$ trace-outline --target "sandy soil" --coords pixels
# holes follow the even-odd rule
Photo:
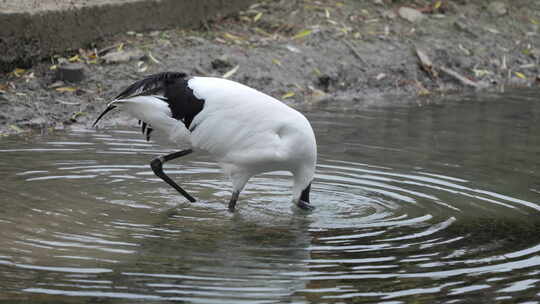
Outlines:
[[[145,75],[161,71],[183,71],[193,75],[223,76],[249,85],[296,106],[329,106],[346,109],[399,101],[404,98],[430,99],[443,94],[475,90],[487,90],[510,86],[537,86],[540,82],[540,2],[533,0],[496,1],[448,0],[363,0],[282,0],[261,2],[238,14],[206,23],[198,30],[175,29],[143,33],[128,32],[104,39],[86,48],[57,55],[29,69],[18,69],[0,76],[0,135],[61,129],[73,124],[89,126],[109,99],[125,86]],[[57,69],[65,62],[78,62],[84,66],[84,80],[74,83],[58,80]],[[137,123],[120,116],[106,121],[108,125]],[[404,13],[403,7],[416,9],[410,16]],[[417,15],[421,20],[407,21]]]

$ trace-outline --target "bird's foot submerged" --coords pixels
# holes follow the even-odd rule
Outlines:
[[[297,205],[300,209],[308,211],[312,211],[315,210],[315,207],[309,203],[302,200],[299,200],[297,204]]]

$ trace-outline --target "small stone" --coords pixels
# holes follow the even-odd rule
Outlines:
[[[397,17],[396,13],[392,10],[386,10],[381,13],[382,17],[389,19],[395,19]]]
[[[211,64],[212,68],[212,69],[220,71],[222,71],[222,72],[232,67],[232,65],[226,56],[223,56],[212,60]]]
[[[502,16],[507,14],[508,12],[508,10],[506,4],[502,2],[498,1],[493,1],[495,2],[491,2],[487,7],[488,12],[492,15],[495,16]]]
[[[56,79],[59,80],[67,82],[79,82],[83,80],[84,78],[84,65],[80,63],[69,63],[67,64],[59,65],[56,71]]]
[[[398,11],[399,16],[408,21],[412,23],[416,23],[419,22],[425,18],[425,15],[419,11],[418,10],[406,7],[401,7]]]
[[[139,59],[141,59],[144,55],[143,51],[137,50],[133,50],[129,51],[116,51],[108,53],[105,55],[101,57],[106,63],[111,64],[128,62],[132,60]]]

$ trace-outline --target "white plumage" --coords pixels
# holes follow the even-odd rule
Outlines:
[[[314,209],[309,203],[310,186],[314,175],[317,155],[316,140],[310,124],[302,114],[270,96],[236,82],[220,78],[206,77],[197,77],[187,78],[183,73],[160,73],[148,77],[133,84],[112,101],[96,121],[117,106],[143,122],[143,132],[149,136],[152,129],[167,134],[171,141],[188,145],[185,150],[155,159],[152,164],[155,173],[193,202],[195,200],[165,175],[161,168],[163,162],[194,152],[203,151],[208,153],[217,161],[224,172],[231,179],[233,186],[233,193],[228,210],[233,211],[240,192],[252,176],[265,172],[281,170],[289,171],[294,175],[292,190],[293,202],[303,209]]]

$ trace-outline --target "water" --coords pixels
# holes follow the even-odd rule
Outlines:
[[[223,179],[215,163],[203,155],[193,155],[166,165],[166,171],[192,194],[206,201],[191,204],[153,175],[148,163],[155,156],[173,150],[172,145],[145,142],[135,129],[111,130],[75,130],[39,137],[3,139],[0,154],[0,300],[29,303],[134,303],[163,303],[181,301],[192,303],[392,303],[539,302],[540,294],[540,111],[539,91],[520,91],[508,93],[473,96],[418,103],[366,107],[349,111],[314,110],[308,115],[318,135],[320,159],[311,199],[318,209],[309,215],[290,206],[288,173],[280,172],[254,177],[241,196],[235,215],[228,214],[229,183]]]

